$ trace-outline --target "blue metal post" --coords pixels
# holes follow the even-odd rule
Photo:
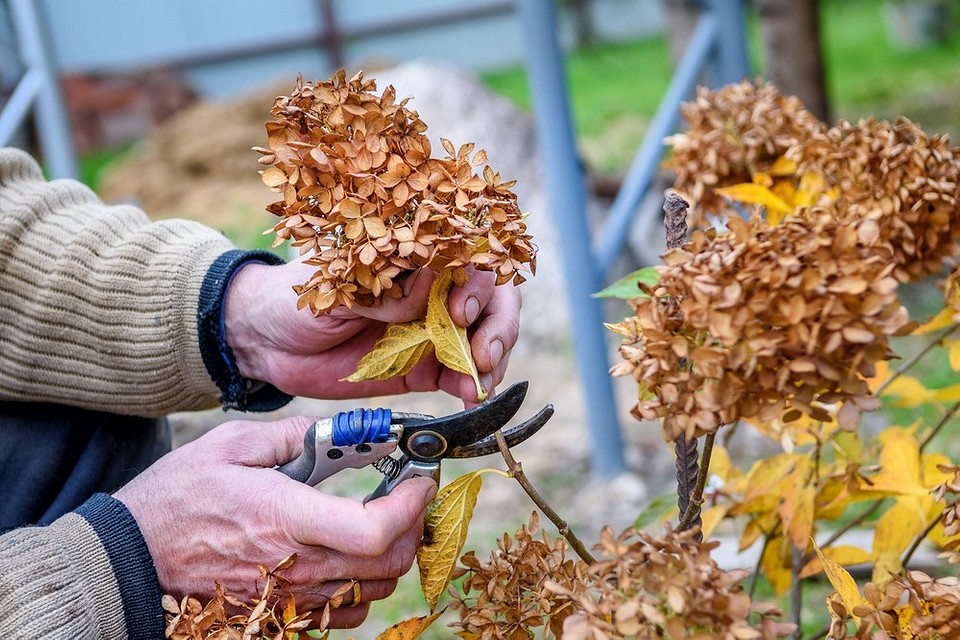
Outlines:
[[[34,82],[29,93],[36,93],[33,102],[39,140],[44,161],[52,178],[75,178],[79,175],[72,138],[46,23],[41,13],[43,9],[42,4],[33,0],[10,0],[8,4],[21,59],[28,72],[24,79],[32,81],[42,78],[41,82]]]
[[[598,476],[608,478],[626,470],[621,434],[609,368],[600,301],[590,296],[601,288],[601,278],[591,256],[589,240],[591,236],[586,220],[586,196],[585,179],[578,161],[564,73],[563,58],[556,31],[556,18],[553,0],[519,0],[519,14],[523,25],[528,75],[532,98],[540,156],[544,164],[550,203],[563,253],[575,353],[582,383],[586,394],[587,420],[591,435],[593,469]]]
[[[712,68],[711,82],[714,87],[742,81],[749,73],[749,58],[747,48],[747,37],[744,18],[745,12],[745,0],[705,0],[705,9],[716,18],[718,25],[716,37],[715,63]]]
[[[593,251],[594,259],[602,276],[607,274],[621,251],[629,228],[635,217],[638,206],[645,196],[658,171],[664,148],[663,139],[675,130],[679,117],[679,105],[691,96],[716,41],[718,22],[711,13],[704,13],[700,17],[682,57],[673,75],[668,89],[653,118],[636,155],[613,202],[601,233],[595,238]]]

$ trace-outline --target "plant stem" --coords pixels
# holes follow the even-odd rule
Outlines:
[[[831,545],[839,539],[844,533],[861,524],[879,510],[885,499],[878,499],[865,511],[858,516],[854,518],[839,529],[833,532],[823,543],[818,546],[825,548]],[[809,553],[803,556],[802,564],[807,564],[815,555],[815,553]]]
[[[712,453],[715,443],[716,431],[705,436],[703,453],[699,463],[699,469],[697,475],[696,485],[690,495],[689,503],[676,528],[677,531],[683,531],[693,526],[699,526],[703,523],[700,517],[700,508],[703,502],[703,494],[707,480]],[[698,535],[698,541],[702,541],[702,535]]]
[[[801,549],[793,546],[792,553],[790,607],[791,622],[796,625],[796,629],[793,634],[793,639],[798,640],[802,637],[801,620],[802,605],[803,601],[802,595],[803,589],[799,575],[803,565],[802,559],[804,554]]]
[[[696,438],[681,434],[674,443],[676,466],[678,509],[682,517],[676,530],[681,531],[701,524],[700,515],[700,504],[694,497],[696,490],[694,484],[699,477],[697,442]],[[663,206],[665,233],[665,246],[667,251],[680,248],[685,240],[687,231],[686,215],[689,204],[676,193],[668,193],[665,198]],[[679,363],[681,368],[688,366],[684,358]],[[697,533],[697,541],[702,540],[702,535]],[[675,307],[676,315],[680,315],[679,307]]]
[[[882,393],[894,380],[903,375],[914,366],[926,355],[935,348],[941,345],[943,340],[955,332],[960,328],[960,324],[953,324],[942,331],[937,335],[936,339],[927,344],[922,350],[904,362],[895,371],[892,376],[885,381],[873,393],[873,397],[879,397]]]
[[[505,439],[500,430],[494,433],[501,454],[504,459],[511,474],[517,481],[537,507],[547,516],[581,559],[588,564],[593,564],[597,561],[587,550],[582,541],[576,536],[567,522],[561,518],[558,514],[532,485],[522,469],[522,465],[514,458]]]
[[[959,401],[949,408],[938,423],[919,445],[919,451],[922,453],[926,447],[931,441],[957,413],[960,409],[960,401]]]
[[[905,553],[902,559],[901,564],[904,570],[914,554],[917,550],[925,538],[929,535],[936,525],[940,522],[941,518],[938,516],[932,520],[918,536],[914,540],[910,547]]]
[[[770,542],[771,536],[769,535],[765,535],[763,544],[755,566],[751,576],[750,584],[748,590],[748,594],[752,601],[757,584],[761,571],[763,557]]]
[[[682,433],[674,442],[676,470],[678,508],[681,518],[675,530],[682,531],[688,529],[695,520],[699,520],[700,506],[693,498],[695,491],[696,481],[699,476],[697,442],[695,438],[689,439]]]

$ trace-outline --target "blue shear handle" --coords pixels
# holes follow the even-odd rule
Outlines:
[[[379,408],[375,409],[357,409],[350,411],[340,412],[333,416],[332,439],[333,444],[339,447],[356,445],[366,443],[382,442],[388,439],[392,416],[390,409]]]

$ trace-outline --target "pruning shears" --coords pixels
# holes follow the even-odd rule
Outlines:
[[[298,458],[279,467],[280,471],[292,478],[312,486],[345,468],[361,468],[371,464],[386,476],[366,501],[389,494],[400,482],[413,477],[432,477],[439,485],[441,461],[445,458],[467,458],[488,455],[498,450],[495,432],[503,428],[518,412],[527,392],[528,382],[519,382],[473,408],[447,416],[435,417],[424,414],[395,412],[383,408],[346,411],[316,421],[305,434],[303,451]],[[553,406],[549,403],[530,419],[501,432],[509,448],[513,447],[536,433],[553,416]],[[403,454],[398,459],[389,456],[397,449]]]

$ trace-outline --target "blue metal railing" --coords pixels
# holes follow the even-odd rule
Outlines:
[[[707,72],[713,86],[738,81],[749,74],[744,22],[745,0],[704,0],[700,19],[635,159],[612,205],[604,228],[592,235],[586,221],[586,187],[577,152],[556,25],[554,0],[517,0],[525,39],[528,72],[540,153],[545,169],[551,209],[561,243],[577,367],[586,398],[594,473],[606,479],[626,470],[622,439],[611,380],[601,302],[591,296],[600,289],[623,246],[629,228],[657,172],[664,150],[663,138],[676,130],[681,102],[691,96],[699,79]]]
[[[36,122],[37,135],[45,165],[52,178],[75,178],[79,175],[73,143],[46,24],[41,14],[42,5],[34,0],[7,0],[6,7],[9,12],[20,58],[26,70],[0,113],[0,146],[8,145],[32,109]]]

